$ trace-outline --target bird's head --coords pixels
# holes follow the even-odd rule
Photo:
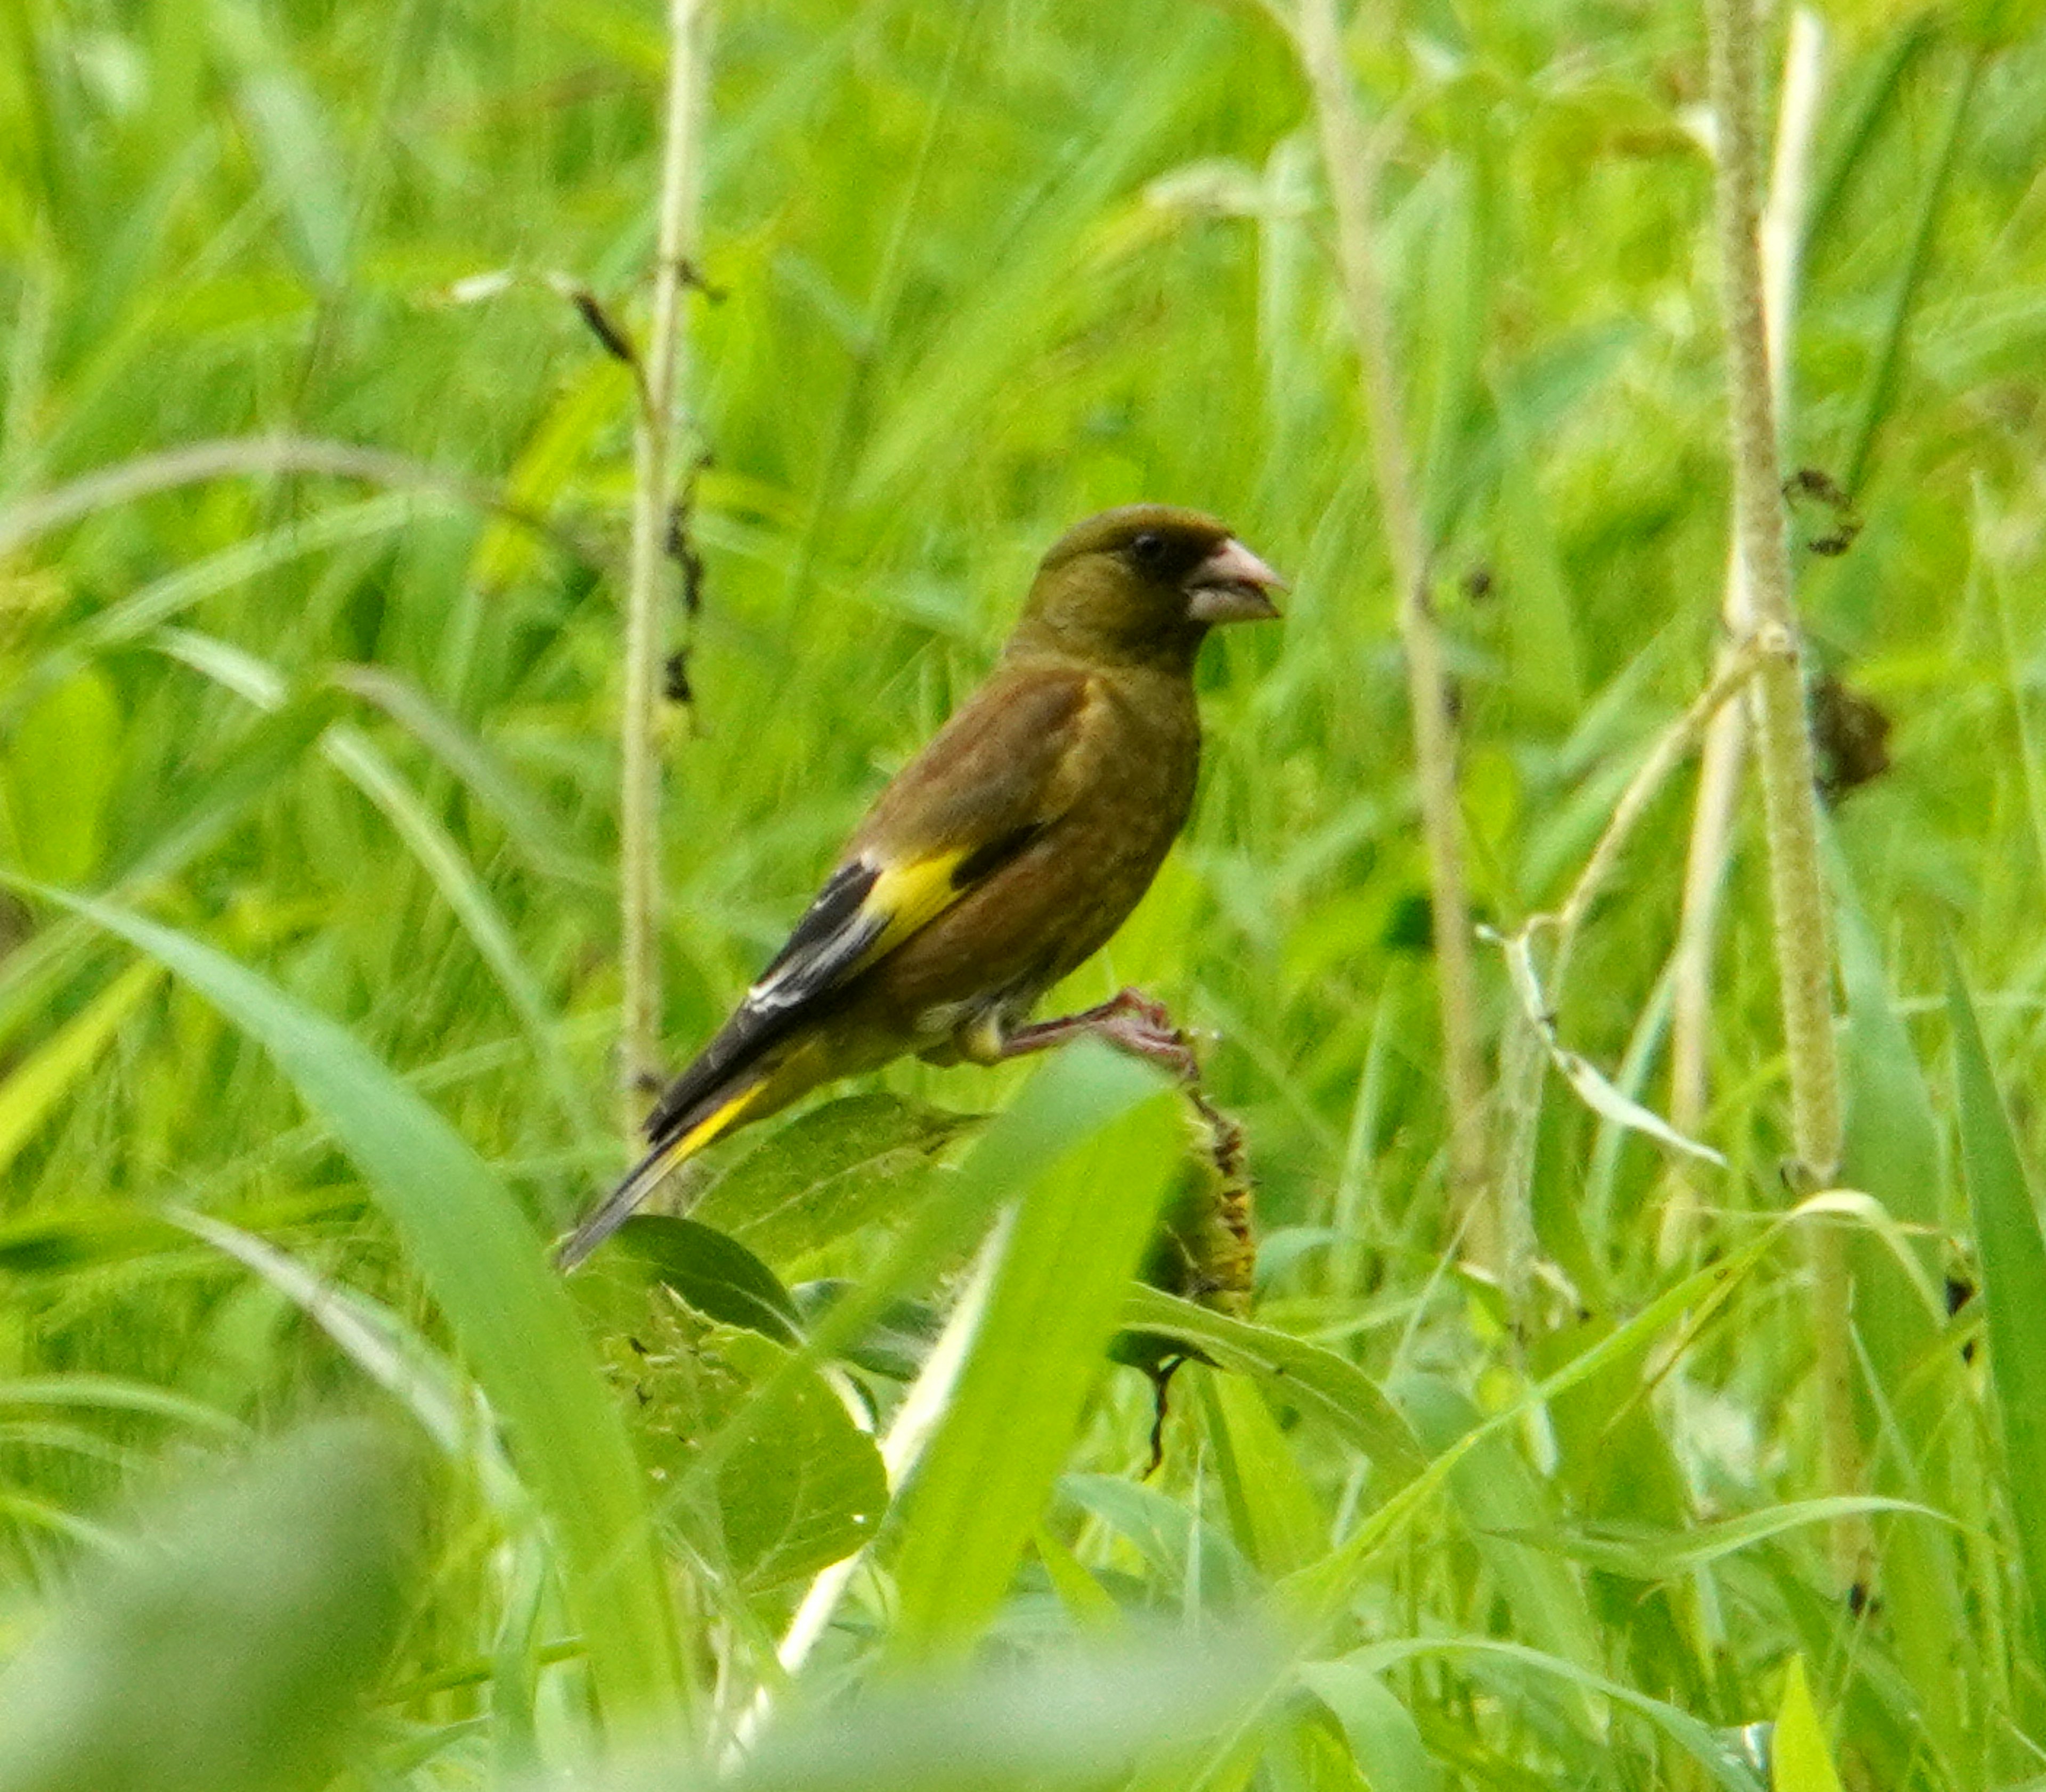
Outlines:
[[[1147,503],[1102,512],[1074,526],[1054,545],[1040,563],[1012,643],[1017,648],[1057,652],[1098,662],[1190,667],[1207,630],[1218,623],[1277,617],[1269,592],[1286,588],[1280,577],[1217,520],[1196,511]]]

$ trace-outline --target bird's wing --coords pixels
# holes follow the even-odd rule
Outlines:
[[[1075,761],[1085,757],[1087,710],[1099,697],[1097,682],[1077,669],[1044,668],[998,675],[963,707],[882,794],[842,861],[731,1019],[666,1093],[647,1126],[654,1139],[693,1124],[697,1110],[857,976],[888,955],[1021,852],[1063,813],[1081,784]]]

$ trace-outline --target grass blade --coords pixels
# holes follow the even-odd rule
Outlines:
[[[1841,1787],[1808,1685],[1801,1656],[1792,1656],[1786,1671],[1785,1689],[1772,1740],[1771,1774],[1773,1792],[1841,1792]]]
[[[594,1686],[608,1719],[631,1729],[680,1717],[684,1675],[664,1572],[640,1493],[641,1473],[562,1286],[548,1269],[542,1243],[493,1172],[439,1115],[336,1023],[297,1004],[268,981],[195,939],[110,904],[25,884],[21,886],[93,922],[156,959],[264,1046],[353,1161],[404,1242],[492,1405],[511,1430],[522,1472],[530,1478],[558,1534],[570,1603],[584,1630]]]
[[[2046,1624],[2046,1241],[2042,1241],[2036,1202],[2005,1112],[1958,962],[1948,946],[1948,1012],[1953,1034],[1962,1163],[1982,1271],[1992,1382],[1996,1392],[2005,1450],[2007,1501],[2029,1589],[2036,1636]]]
[[[1147,1068],[1100,1048],[1073,1047],[1041,1073],[1042,1098],[1065,1107],[1064,1091],[1085,1089],[1106,1109],[1107,1123],[1079,1147],[1035,1166],[955,1394],[910,1494],[896,1567],[900,1613],[895,1647],[903,1657],[951,1655],[970,1644],[998,1606],[1070,1446],[1089,1391],[1106,1366],[1105,1351],[1167,1182],[1185,1146],[1179,1104]]]
[[[3,1173],[64,1095],[87,1073],[114,1038],[122,1023],[155,985],[160,973],[152,965],[137,964],[118,975],[80,1012],[12,1069],[0,1085],[0,1173]]]
[[[1165,1339],[1222,1369],[1250,1377],[1262,1384],[1271,1395],[1331,1426],[1353,1447],[1364,1452],[1393,1485],[1402,1484],[1419,1473],[1426,1459],[1405,1419],[1373,1382],[1354,1364],[1321,1346],[1264,1326],[1212,1311],[1156,1289],[1140,1285],[1130,1290],[1122,1314],[1125,1326],[1142,1337]]]

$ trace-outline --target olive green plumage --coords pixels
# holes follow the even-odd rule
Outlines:
[[[1202,641],[1215,624],[1276,615],[1268,594],[1280,581],[1214,518],[1187,510],[1145,504],[1106,512],[1075,526],[1040,563],[1017,624],[990,677],[881,794],[791,938],[727,1023],[670,1088],[647,1123],[648,1154],[567,1241],[560,1255],[565,1268],[585,1258],[670,1170],[713,1140],[819,1086],[907,1054],[990,1062],[1053,1042],[1097,1019],[1023,1026],[1038,998],[1108,941],[1147,889],[1191,809],[1199,759],[1199,726],[1191,676]]]

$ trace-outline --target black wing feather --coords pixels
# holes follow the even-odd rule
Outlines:
[[[826,992],[871,945],[886,925],[885,916],[860,917],[860,907],[879,877],[879,869],[863,859],[854,859],[835,870],[769,966],[720,1031],[669,1087],[645,1123],[646,1135],[657,1142],[696,1123],[697,1108],[807,1015],[815,996]]]
[[[861,917],[859,909],[880,877],[880,868],[863,858],[855,858],[834,872],[780,950],[748,992],[747,1004],[777,1008],[797,1005],[828,987],[863,954],[885,930],[886,917],[878,915]]]

